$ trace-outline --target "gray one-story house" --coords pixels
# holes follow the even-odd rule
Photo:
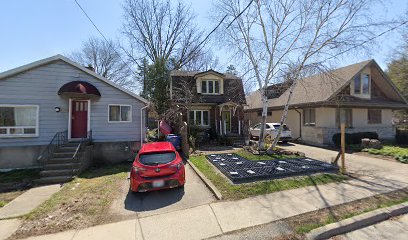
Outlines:
[[[41,154],[46,150],[53,154],[51,150],[56,150],[55,146],[63,148],[60,153],[52,155],[62,163],[70,163],[69,159],[78,149],[78,144],[82,141],[92,142],[92,157],[93,161],[114,162],[125,160],[133,156],[144,137],[144,118],[147,101],[141,97],[119,86],[105,78],[61,55],[52,56],[5,72],[0,73],[0,169],[32,167],[38,165]],[[51,166],[50,169],[58,169]]]

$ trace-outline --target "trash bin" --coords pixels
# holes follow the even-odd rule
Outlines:
[[[167,141],[173,144],[174,147],[178,150],[182,149],[181,148],[181,137],[177,135],[173,134],[169,134],[168,136],[167,134],[166,141]]]

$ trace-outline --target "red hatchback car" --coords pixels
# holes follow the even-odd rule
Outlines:
[[[130,189],[134,192],[143,192],[162,189],[180,187],[185,185],[185,170],[182,159],[174,147],[170,142],[156,142],[154,143],[150,143],[144,144],[135,159],[131,170],[130,179]]]

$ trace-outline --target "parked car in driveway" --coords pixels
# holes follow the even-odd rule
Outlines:
[[[182,187],[185,183],[185,168],[181,157],[174,147],[170,142],[156,142],[144,144],[135,159],[131,168],[130,181],[130,190],[134,192],[143,192],[169,188]]]
[[[280,123],[265,123],[265,132],[264,134],[265,138],[265,142],[270,142],[275,139],[276,136],[281,125]],[[292,136],[291,131],[287,126],[288,125],[284,124],[283,127],[279,141],[281,141],[285,143],[292,140]],[[259,140],[260,133],[261,129],[261,123],[259,123],[250,128],[250,136],[251,140]]]

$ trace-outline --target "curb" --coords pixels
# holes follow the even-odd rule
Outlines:
[[[222,200],[222,195],[212,182],[196,167],[194,165],[188,158],[187,161],[192,168],[197,174],[200,178],[210,190],[215,196],[218,200]]]
[[[313,239],[317,240],[324,239],[328,239],[334,236],[339,235],[359,229],[387,220],[392,217],[393,217],[408,213],[408,202],[407,202],[393,206],[379,209],[353,217],[334,223],[325,226],[311,231],[310,233],[306,234],[306,239]]]

